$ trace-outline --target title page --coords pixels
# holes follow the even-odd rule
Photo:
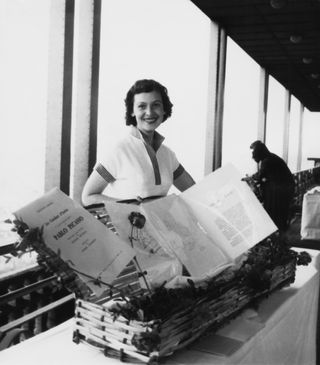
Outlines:
[[[133,257],[135,253],[129,246],[82,207],[77,204],[60,190],[56,188],[14,213],[17,218],[25,222],[30,228],[43,227],[43,237],[45,244],[55,252],[77,272],[83,281],[98,295],[107,289],[93,283],[93,279],[97,278],[110,285]]]

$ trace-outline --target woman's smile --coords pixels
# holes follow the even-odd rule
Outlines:
[[[152,117],[154,118],[144,118],[143,120],[146,122],[151,124],[156,122],[158,118],[156,117]]]

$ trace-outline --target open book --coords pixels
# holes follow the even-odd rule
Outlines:
[[[271,219],[246,183],[242,181],[239,173],[231,164],[226,166],[210,174],[201,181],[180,195],[172,195],[149,202],[145,202],[137,206],[119,203],[111,203],[106,206],[112,221],[120,237],[130,243],[129,237],[131,228],[128,217],[131,212],[135,211],[144,215],[146,219],[145,226],[137,232],[133,244],[139,261],[143,269],[147,271],[150,281],[161,283],[181,273],[182,264],[188,270],[192,277],[201,278],[214,275],[235,262],[245,252],[277,229]]]

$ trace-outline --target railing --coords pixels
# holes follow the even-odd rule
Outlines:
[[[73,316],[74,312],[74,295],[69,293],[59,282],[56,276],[52,273],[38,265],[35,265],[28,269],[23,269],[13,274],[9,272],[8,275],[3,275],[0,279],[0,350],[1,350],[53,327]]]
[[[302,208],[303,197],[305,193],[313,187],[320,183],[320,166],[316,167],[294,173],[295,186],[294,197],[293,201],[292,208],[293,213],[297,214],[301,214]]]
[[[306,192],[316,185],[320,184],[320,166],[300,171],[293,174],[295,183],[294,196],[292,203],[291,210],[291,215],[301,214],[302,208],[303,197]],[[262,201],[259,183],[250,176],[248,176],[242,179],[246,181],[259,200]]]

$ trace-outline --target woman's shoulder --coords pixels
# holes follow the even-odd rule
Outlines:
[[[131,136],[130,129],[126,128],[127,129],[123,129],[117,133],[112,133],[112,140],[108,141],[108,145],[105,147],[110,150],[110,149],[113,150],[121,148],[124,146],[126,146],[131,139]]]
[[[132,148],[136,148],[135,143],[137,139],[133,137],[131,133],[129,128],[122,131],[122,134],[113,135],[112,140],[108,140],[101,150],[101,156],[108,158],[111,156],[115,157],[116,156],[120,157],[122,153],[125,153],[132,150]]]

